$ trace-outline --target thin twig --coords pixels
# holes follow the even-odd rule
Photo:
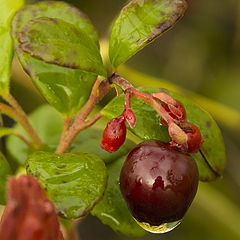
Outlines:
[[[4,128],[0,128],[0,138],[5,137],[3,136],[13,135],[17,137],[23,141],[24,142],[31,147],[33,147],[33,145],[29,140],[28,141],[26,137],[21,134],[15,131],[11,128],[6,128],[2,127]]]
[[[67,233],[66,240],[80,240],[80,239],[77,229],[78,222],[73,222],[72,225],[71,229],[67,231]]]
[[[146,93],[139,91],[133,87],[133,85],[119,75],[112,75],[111,82],[122,88],[123,91],[130,96],[132,96],[147,103],[152,106],[161,117],[162,118],[167,122],[171,122],[175,120],[169,115],[169,114],[162,106],[162,105],[158,103],[152,95],[153,94]]]
[[[19,122],[23,127],[29,134],[31,136],[29,132],[27,130],[27,125],[23,116],[18,112],[10,106],[6,105],[7,104],[0,103],[0,113],[1,113],[8,116],[17,122]],[[23,141],[32,147],[36,149],[37,149],[41,146],[34,142],[31,143],[25,139],[22,138]]]
[[[65,152],[74,140],[79,133],[86,128],[87,128],[94,124],[102,115],[99,113],[94,116],[91,120],[87,121],[86,120],[86,119],[98,102],[106,95],[110,88],[110,86],[109,82],[105,80],[101,82],[100,79],[97,79],[92,89],[92,91],[88,100],[85,105],[80,112],[71,126],[61,140],[57,148],[56,153],[61,153]]]
[[[22,135],[21,134],[16,132],[12,132],[12,135],[14,135],[23,141],[24,143],[33,148],[35,147],[33,144]]]
[[[15,109],[15,113],[17,113],[18,117],[21,119],[20,123],[27,132],[32,139],[34,143],[35,148],[39,148],[41,145],[41,140],[34,129],[33,128],[28,119],[28,117],[20,105],[14,97],[10,94],[10,93],[5,96],[2,97]]]
[[[64,138],[68,131],[71,125],[72,120],[73,119],[68,117],[64,119],[64,123],[62,132],[60,140],[60,142],[64,140]]]

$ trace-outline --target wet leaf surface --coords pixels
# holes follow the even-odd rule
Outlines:
[[[139,237],[143,236],[146,232],[140,227],[137,224],[132,217],[131,213],[128,209],[127,205],[121,194],[119,187],[119,179],[120,173],[125,157],[123,157],[113,162],[107,166],[109,175],[107,188],[104,195],[103,199],[94,207],[92,211],[91,210],[92,215],[97,216],[103,223],[108,225],[114,230],[130,237]]]
[[[76,219],[85,216],[102,197],[106,186],[107,178],[107,171],[104,162],[96,155],[85,153],[72,153],[58,154],[43,152],[35,152],[28,157],[27,164],[27,173],[36,177],[47,192],[48,196],[54,203],[59,214],[68,219]]]
[[[96,79],[97,75],[95,74],[84,72],[78,69],[72,69],[44,62],[44,61],[37,59],[28,54],[21,51],[18,33],[21,32],[23,27],[31,20],[43,17],[52,18],[57,18],[69,24],[71,24],[80,31],[83,32],[96,43],[97,48],[99,45],[96,32],[93,26],[87,17],[75,7],[66,3],[58,1],[45,1],[30,5],[29,5],[20,10],[15,16],[12,25],[12,35],[14,39],[14,43],[18,57],[24,69],[30,76],[32,80],[46,100],[60,112],[64,115],[71,116],[75,114],[83,105],[87,100],[91,90],[92,86]]]
[[[174,25],[184,14],[187,7],[187,2],[184,0],[132,0],[123,8],[113,25],[111,33],[109,50],[109,54],[110,60],[114,68],[125,62],[135,54],[159,36],[161,35]]]

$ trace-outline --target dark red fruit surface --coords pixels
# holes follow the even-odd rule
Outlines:
[[[157,227],[162,224],[176,221],[182,219],[189,207],[196,193],[198,185],[198,170],[195,162],[190,155],[172,149],[168,144],[153,140],[149,140],[138,145],[129,153],[121,171],[120,180],[120,187],[123,195],[134,218],[140,222],[145,222]]]
[[[102,138],[101,147],[107,151],[111,153],[117,151],[124,142],[126,138],[126,128],[125,119],[122,115],[118,117],[111,120],[107,125],[104,131]]]

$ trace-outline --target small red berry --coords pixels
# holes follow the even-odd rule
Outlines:
[[[101,147],[110,153],[117,151],[124,142],[126,137],[126,127],[124,115],[123,117],[122,115],[118,117],[111,120],[107,125],[103,133],[101,145]]]

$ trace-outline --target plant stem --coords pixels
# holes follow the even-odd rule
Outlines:
[[[25,143],[31,147],[34,147],[32,143],[21,134],[15,131],[11,128],[0,128],[0,138],[8,135],[13,135],[19,138],[20,139]]]
[[[88,100],[85,105],[80,112],[73,123],[66,132],[61,139],[56,151],[56,153],[64,153],[68,148],[74,140],[79,133],[86,128],[90,127],[92,125],[102,117],[101,113],[96,114],[93,118],[88,121],[86,121],[86,119],[89,115],[98,102],[104,97],[109,90],[110,86],[109,82],[105,80],[101,82],[100,79],[97,79],[92,89],[92,91]]]
[[[77,222],[73,222],[72,225],[71,230],[70,228],[67,232],[66,240],[80,240],[79,233],[78,235],[77,227],[78,223]]]
[[[60,140],[60,142],[64,141],[65,136],[67,133],[71,125],[72,119],[73,118],[68,117],[64,119],[64,123],[62,132]]]
[[[111,78],[111,82],[117,85],[122,88],[122,89],[125,93],[126,94],[134,97],[147,103],[153,107],[156,111],[166,122],[171,123],[169,122],[174,122],[174,120],[169,114],[162,106],[162,105],[158,103],[152,95],[153,94],[146,93],[139,91],[132,86],[129,82],[120,76],[113,74]]]
[[[5,96],[2,97],[13,107],[14,111],[14,115],[17,116],[17,120],[16,118],[13,119],[19,122],[23,127],[32,139],[34,148],[39,149],[41,145],[41,140],[34,129],[33,128],[28,119],[28,117],[22,108],[14,97],[9,93]],[[12,115],[11,117],[13,117]]]
[[[16,110],[9,106],[5,104],[1,103],[0,104],[0,113],[4,114],[8,116],[17,122],[19,122],[29,134],[31,136],[29,132],[27,130],[27,126],[25,120]],[[21,138],[19,134],[13,134],[19,137],[27,144],[35,149],[39,149],[40,145],[38,143],[34,142],[29,142],[29,141],[22,137]]]
[[[235,109],[223,104],[190,91],[182,88],[169,82],[159,78],[152,77],[136,71],[126,66],[122,65],[118,70],[122,76],[126,76],[131,82],[138,86],[144,86],[147,82],[150,87],[160,88],[165,88],[169,90],[186,96],[213,115],[213,116],[219,123],[235,132],[240,132],[240,126],[239,124],[240,120],[240,112]]]

